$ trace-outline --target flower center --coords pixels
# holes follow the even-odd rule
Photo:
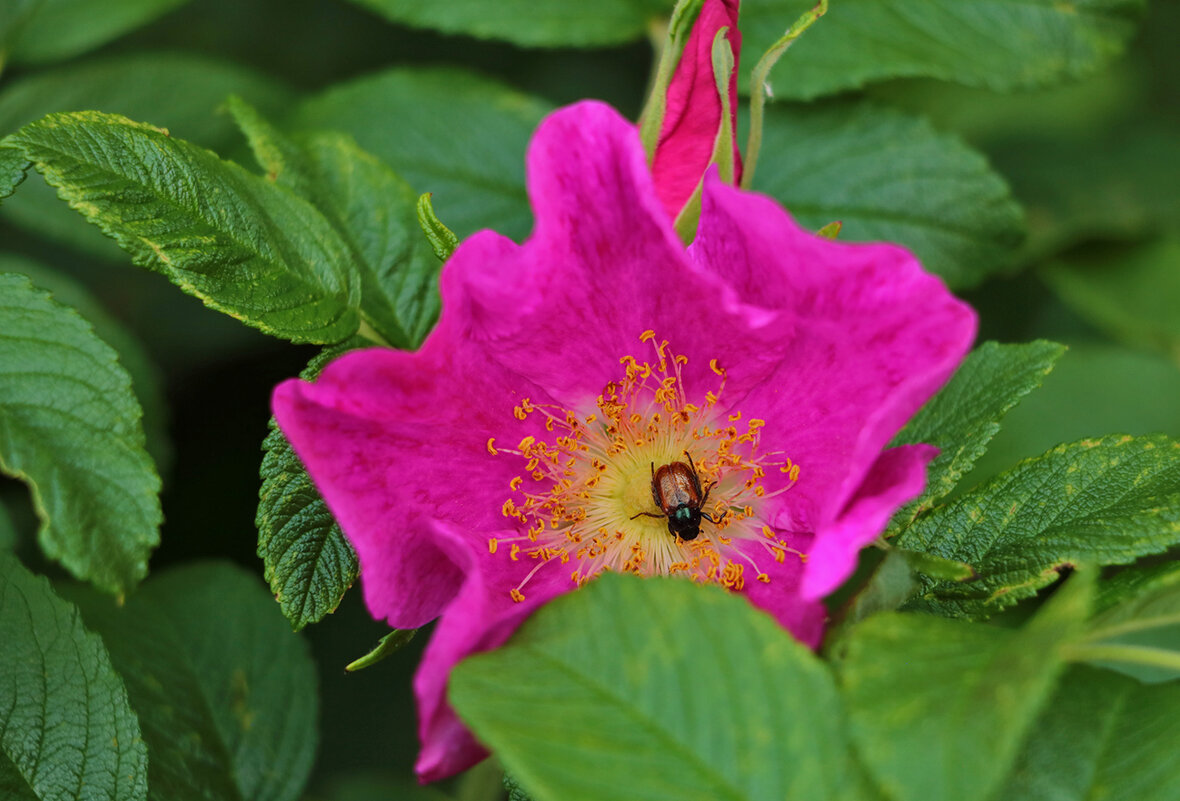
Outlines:
[[[623,378],[608,383],[591,408],[571,410],[524,400],[513,411],[519,421],[540,413],[552,437],[525,436],[515,448],[498,447],[491,438],[487,446],[490,454],[511,453],[524,460],[523,472],[509,483],[512,493],[503,504],[503,514],[519,521],[525,533],[517,537],[488,540],[489,551],[514,560],[529,558],[539,563],[510,594],[516,601],[524,600],[524,588],[539,568],[556,560],[571,567],[570,580],[579,585],[606,569],[647,575],[684,574],[697,581],[718,583],[733,590],[743,589],[749,567],[757,580],[769,583],[769,575],[758,566],[761,560],[784,561],[788,553],[804,558],[763,517],[764,502],[794,485],[800,468],[781,452],[761,452],[758,445],[764,422],[735,410],[725,415],[717,411],[727,375],[715,359],[709,363],[719,382],[697,404],[688,402],[681,374],[688,358],[670,353],[667,341],[656,342],[654,332],[646,331],[639,338],[654,348],[653,362],[640,362],[631,356],[622,356]],[[762,483],[769,469],[786,474],[787,482],[769,494]]]

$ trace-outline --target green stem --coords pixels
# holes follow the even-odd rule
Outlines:
[[[1180,671],[1180,652],[1144,646],[1110,644],[1100,645],[1090,645],[1076,642],[1065,649],[1065,657],[1072,661],[1101,662],[1116,662],[1129,663]]]
[[[1173,625],[1180,625],[1180,611],[1178,613],[1139,620],[1133,620],[1114,626],[1094,630],[1078,641],[1084,643],[1111,639],[1115,637],[1130,633]]]
[[[745,155],[741,188],[747,189],[751,187],[761,145],[764,107],[769,88],[768,79],[770,71],[788,48],[828,10],[828,0],[820,0],[814,8],[800,16],[790,27],[783,36],[772,45],[756,64],[751,77],[751,101],[750,128]]]

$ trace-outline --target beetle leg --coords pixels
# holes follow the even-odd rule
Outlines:
[[[708,496],[712,488],[716,486],[716,482],[711,482],[704,490],[702,497],[701,496],[700,506],[704,507],[707,502]]]

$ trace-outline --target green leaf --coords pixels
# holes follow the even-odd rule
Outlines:
[[[899,801],[930,799],[977,801],[989,798],[1012,764],[1024,735],[1049,696],[1062,666],[1062,648],[1081,626],[1089,610],[1093,581],[1091,575],[1079,574],[1019,632],[965,622],[901,613],[879,614],[858,625],[844,641],[839,673],[854,741],[864,764],[888,796]]]
[[[237,136],[233,121],[215,113],[228,94],[237,93],[268,114],[284,110],[293,100],[293,92],[273,78],[226,61],[193,53],[136,53],[79,61],[26,74],[4,84],[0,96],[0,132],[7,134],[50,113],[94,108],[136,119],[148,119],[179,137],[215,149],[232,144]]]
[[[8,198],[25,179],[30,162],[19,150],[13,148],[5,147],[0,139],[0,201]]]
[[[122,608],[76,584],[60,590],[78,604],[88,627],[102,635],[116,667],[123,676],[151,756],[149,767],[150,798],[156,801],[292,801],[299,797],[310,770],[316,745],[317,692],[315,672],[305,643],[289,630],[257,578],[228,564],[202,563],[154,575]]]
[[[146,575],[148,553],[157,543],[161,514],[158,496],[160,481],[145,449],[140,407],[131,389],[131,380],[112,349],[95,336],[89,324],[70,309],[59,304],[20,275],[0,274],[0,471],[27,482],[41,526],[39,537],[43,551],[76,575],[108,591],[122,592]]]
[[[753,188],[776,197],[805,227],[816,229],[840,219],[842,241],[895,241],[913,250],[927,269],[941,276],[954,288],[970,287],[1013,262],[1023,235],[1023,215],[1004,181],[989,166],[983,157],[956,138],[936,131],[926,121],[903,113],[862,102],[827,104],[813,108],[768,108],[764,124],[761,154]],[[799,42],[804,42],[827,23],[827,15]]]
[[[353,0],[392,21],[408,25],[480,38],[505,40],[526,47],[592,47],[623,43],[643,37],[653,17],[671,10],[672,0],[597,0],[591,5],[582,5],[564,0],[498,0],[494,4],[481,0],[451,0],[441,3],[418,0]]]
[[[503,779],[504,788],[508,795],[508,801],[532,801],[531,797],[527,794],[514,777],[509,774],[505,773]]]
[[[1050,84],[1093,72],[1122,51],[1145,7],[1145,0],[1025,0],[1017,4],[1006,0],[844,0],[832,3],[829,13],[781,59],[771,77],[775,97],[807,99],[860,87],[870,82],[899,77],[929,77],[1002,91]],[[744,0],[741,11],[744,51],[755,56],[766,50],[798,15],[814,5],[814,0]]]
[[[416,67],[392,70],[335,87],[301,104],[292,121],[303,129],[338,129],[350,133],[360,145],[389,165],[418,192],[432,192],[435,209],[461,239],[484,227],[519,240],[529,232],[533,223],[524,183],[524,152],[535,127],[552,107],[544,101],[519,93],[502,84],[458,70]],[[494,6],[481,5],[485,12]]]
[[[891,548],[875,568],[867,581],[837,618],[841,626],[852,625],[882,612],[896,610],[910,598],[919,586],[913,574],[913,570],[901,549]],[[828,642],[836,638],[829,634]]]
[[[330,801],[455,801],[455,797],[431,786],[421,786],[409,779],[396,775],[368,774],[354,770],[329,784],[327,788],[322,794],[314,797]]]
[[[150,53],[70,63],[54,69],[36,72],[4,84],[0,96],[0,133],[7,134],[50,113],[93,108],[151,122],[170,131],[174,136],[222,152],[239,141],[231,120],[214,112],[229,94],[236,92],[269,114],[291,106],[292,93],[272,79],[230,63],[206,57],[175,53]],[[0,205],[0,218],[16,226],[94,256],[121,263],[127,261],[123,251],[59,200],[56,193],[34,171],[16,196]]]
[[[260,469],[261,484],[256,519],[259,532],[257,552],[264,564],[266,578],[284,614],[297,631],[333,612],[358,576],[358,564],[355,552],[343,534],[300,460],[272,417],[269,423],[270,432],[263,443],[264,455]],[[302,378],[312,381],[329,361],[347,350],[366,344],[364,340],[355,338],[340,346],[323,350],[301,373]]]
[[[1012,801],[1171,801],[1180,796],[1180,760],[1175,759],[1176,743],[1180,741],[1180,683],[1146,686],[1109,672],[1080,667],[1071,668],[1034,725],[1010,776],[995,798]]]
[[[264,563],[266,578],[284,614],[296,631],[334,611],[359,574],[356,553],[343,535],[300,461],[272,418],[270,432],[262,444],[265,453],[260,470],[262,481],[256,520],[259,531],[258,552]]]
[[[1128,242],[1180,229],[1180,187],[1168,170],[1159,167],[1180,160],[1180,140],[1175,125],[1151,116],[1127,121],[1125,108],[1104,108],[1093,101],[1096,93],[1105,93],[1124,105],[1128,94],[1137,90],[1111,76],[1108,89],[1089,81],[1076,87],[1076,104],[1096,117],[1087,121],[1076,111],[1064,130],[1053,130],[1048,120],[1026,131],[1006,135],[992,133],[990,150],[997,168],[1011,179],[1015,193],[1027,207],[1031,223],[1028,247],[1030,262],[1056,255],[1076,245],[1097,242]],[[1069,110],[1040,97],[1026,99],[1041,104],[1042,111],[1069,120]],[[1017,109],[990,109],[1010,118],[1027,120],[1030,114]],[[1069,262],[1084,266],[1087,260],[1072,258],[1080,254],[1070,254]],[[1078,164],[1086,164],[1085,170],[1075,169]]]
[[[18,537],[15,526],[7,509],[1,502],[0,505],[0,551],[10,551],[14,549],[16,545]]]
[[[1095,605],[1095,612],[1104,612],[1115,606],[1147,593],[1167,588],[1180,584],[1180,561],[1170,560],[1151,564],[1131,566],[1121,570],[1113,576],[1102,581],[1099,586],[1099,592]]]
[[[38,63],[66,59],[97,47],[149,22],[183,4],[187,0],[41,0],[20,30],[13,48],[12,59],[17,62]]]
[[[1154,349],[1180,362],[1180,316],[1175,312],[1180,306],[1180,237],[1164,237],[1154,241],[1128,248],[1091,247],[1077,254],[1052,262],[1041,270],[1041,274],[1062,300],[1079,315],[1128,345]]]
[[[65,201],[117,241],[136,263],[162,273],[188,293],[264,332],[298,342],[332,343],[343,340],[358,329],[358,285],[351,267],[349,250],[329,224],[308,202],[198,147],[170,137],[166,131],[98,111],[50,115],[8,137],[9,143],[21,149]]]
[[[963,581],[974,576],[974,572],[969,565],[930,554],[897,548],[889,548],[882,559],[874,566],[867,579],[833,617],[837,627],[830,628],[825,640],[829,644],[838,641],[847,627],[882,612],[895,610],[903,606],[920,587],[917,575],[949,581]],[[867,560],[861,562],[862,566],[868,564]]]
[[[1090,623],[1087,635],[1071,647],[1070,658],[1121,671],[1144,682],[1160,682],[1180,678],[1180,570],[1172,570],[1169,584],[1161,587],[1153,587],[1097,615]]]
[[[896,513],[892,523],[894,530],[907,525],[952,490],[986,450],[989,443],[1000,428],[1000,420],[1028,394],[1038,387],[1066,349],[1057,343],[1040,340],[1025,344],[1007,345],[989,341],[974,350],[961,365],[945,387],[918,412],[895,438],[892,445],[925,443],[937,446],[941,452],[927,468],[927,483],[922,495]]]
[[[497,759],[493,758],[481,762],[466,770],[456,778],[452,792],[455,801],[503,801],[505,786],[505,775]]]
[[[1084,562],[1101,565],[1127,564],[1144,555],[1161,552],[1180,541],[1180,445],[1164,436],[1134,437],[1115,435],[1058,446],[1040,457],[1025,461],[977,489],[915,521],[895,539],[899,547],[926,551],[972,565],[979,577],[968,583],[929,583],[916,606],[947,615],[985,616],[1030,596],[1057,579],[1059,569]]]
[[[127,691],[99,637],[86,631],[76,609],[54,594],[45,578],[35,577],[10,555],[0,553],[0,700],[0,779],[0,796],[11,801],[138,801],[147,797],[148,754],[135,716],[128,703]]]
[[[930,553],[897,549],[892,549],[897,553],[907,562],[913,571],[932,578],[950,581],[964,581],[974,576],[974,570],[968,565],[958,561],[943,558]]]
[[[584,589],[556,599],[535,614],[504,648],[465,660],[450,675],[450,700],[473,730],[537,801],[619,798],[637,799],[859,799],[856,767],[850,760],[843,732],[844,725],[833,681],[824,665],[767,616],[739,598],[685,581],[605,574]]]
[[[162,384],[162,377],[141,343],[131,332],[102,308],[83,286],[61,273],[22,257],[0,254],[0,272],[15,272],[28,276],[34,286],[50,292],[55,300],[72,308],[79,313],[84,320],[92,325],[96,335],[115,349],[120,363],[125,367],[131,379],[135,398],[141,403],[147,450],[162,474],[166,474],[172,457],[171,445],[167,433],[167,411]]]
[[[0,6],[0,71],[4,67],[7,60],[7,55],[22,30],[42,2],[42,0],[9,0]]]
[[[439,305],[437,286],[439,263],[418,223],[416,194],[388,166],[359,147],[350,136],[332,132],[318,132],[291,139],[279,132],[252,108],[234,96],[228,106],[250,142],[257,160],[272,180],[309,200],[328,220],[352,250],[361,281],[361,315],[390,345],[405,349],[417,348],[437,316]]]
[[[1180,438],[1180,373],[1175,364],[1153,353],[1132,351],[1120,346],[1080,342],[1070,346],[1040,390],[1030,395],[1004,419],[1002,429],[961,484],[966,487],[979,484],[1022,459],[1038,455],[1058,444],[1090,436],[1095,432],[1117,431],[1137,435],[1157,432]]]
[[[940,129],[955,131],[986,150],[1002,174],[1010,178],[1017,196],[1030,209],[1038,204],[1026,194],[1033,186],[1040,189],[1032,194],[1055,194],[1064,187],[1052,188],[1047,181],[1050,174],[1063,179],[1074,173],[1075,145],[1083,141],[1096,142],[1088,154],[1098,161],[1104,159],[1097,141],[1110,133],[1110,127],[1122,125],[1129,109],[1143,99],[1133,87],[1137,82],[1131,62],[1146,49],[1140,45],[1128,57],[1086,78],[1030,91],[1000,93],[984,88],[973,88],[926,78],[893,81],[873,86],[870,93],[875,98],[930,119]],[[1146,20],[1145,28],[1155,27],[1170,32],[1171,26],[1158,20]],[[1031,183],[1017,171],[1020,166],[1037,174]],[[1087,176],[1075,176],[1071,189],[1087,182]],[[1049,151],[1048,142],[1054,142],[1057,149]]]

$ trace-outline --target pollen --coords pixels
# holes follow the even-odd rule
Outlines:
[[[799,466],[784,453],[761,447],[767,421],[749,416],[724,402],[727,371],[713,358],[707,363],[714,383],[698,377],[690,388],[685,381],[686,356],[673,353],[652,329],[639,334],[640,350],[619,356],[619,375],[582,406],[567,408],[522,400],[513,408],[513,419],[523,421],[536,413],[545,416],[544,431],[521,436],[515,450],[486,443],[490,455],[521,460],[522,475],[511,480],[502,511],[520,530],[506,555],[495,538],[488,541],[489,557],[532,564],[523,581],[509,593],[514,601],[522,601],[529,580],[552,563],[577,587],[605,570],[646,575],[681,575],[701,583],[715,583],[734,591],[743,591],[748,574],[761,583],[772,583],[772,573],[761,566],[803,554],[789,545],[787,533],[774,527],[779,496],[799,481]],[[511,442],[513,421],[507,420],[505,433]],[[665,484],[655,485],[657,471]]]

